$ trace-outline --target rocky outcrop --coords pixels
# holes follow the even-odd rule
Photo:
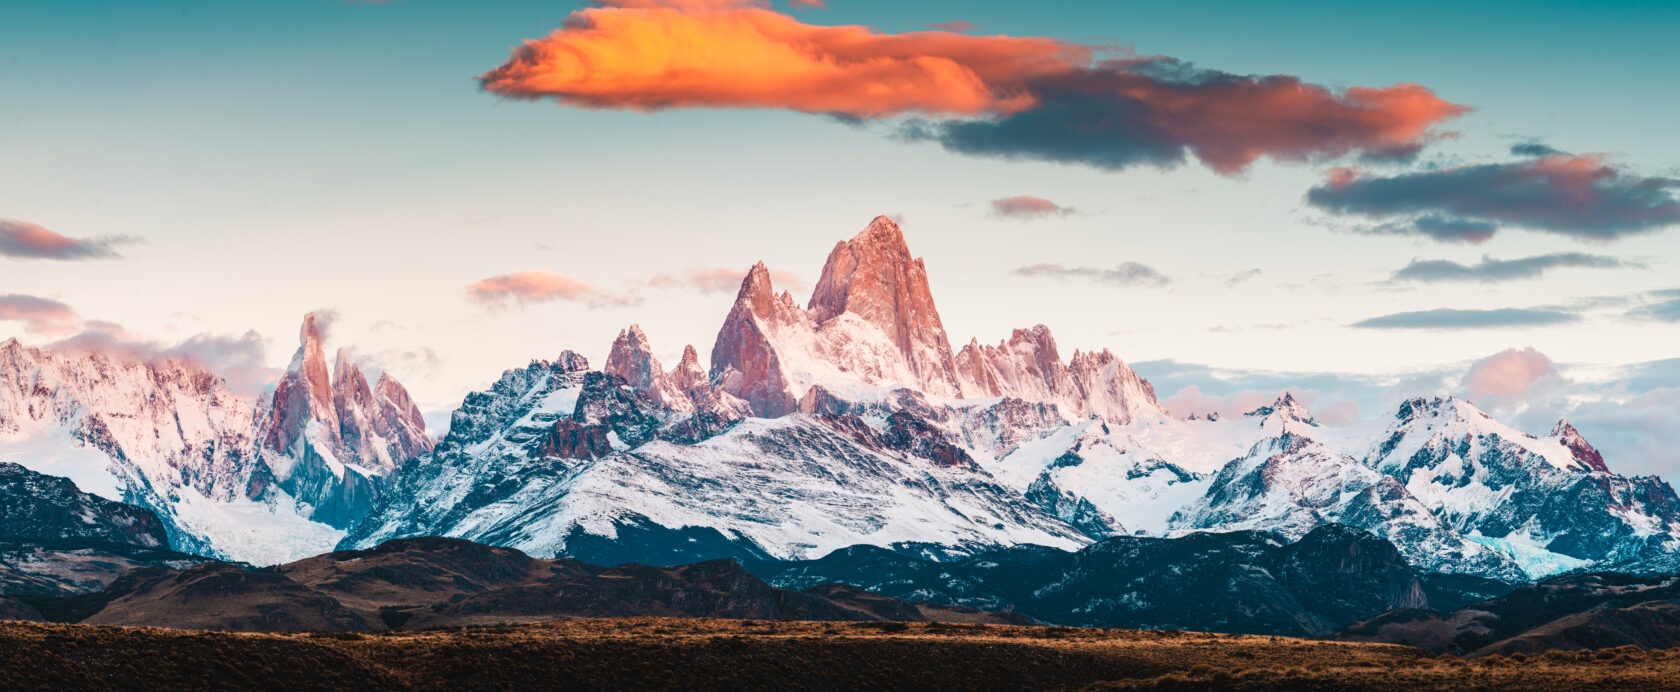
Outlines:
[[[932,297],[923,260],[911,256],[899,225],[881,215],[851,240],[838,243],[828,257],[807,309],[820,336],[825,332],[856,332],[859,324],[878,330],[895,349],[897,353],[884,353],[848,348],[856,343],[844,338],[819,338],[828,347],[830,360],[846,371],[861,373],[866,381],[881,382],[900,374],[910,374],[909,380],[897,382],[937,396],[958,396],[961,390],[955,374],[950,344]]]
[[[1018,329],[996,347],[984,346],[974,339],[956,355],[955,364],[964,392],[970,396],[1002,396],[1055,405],[1064,417],[1074,420],[1096,417],[1115,424],[1126,424],[1146,411],[1163,415],[1165,411],[1156,400],[1152,386],[1110,351],[1084,353],[1076,352],[1066,365],[1061,360],[1049,327],[1038,325],[1030,329]]]
[[[339,425],[333,387],[322,343],[323,339],[314,314],[305,315],[299,336],[299,347],[281,380],[277,384],[268,404],[265,417],[267,421],[262,439],[264,449],[281,454],[291,454],[309,432],[310,425],[315,422],[321,444],[336,446],[339,441]]]
[[[1422,581],[1393,544],[1371,533],[1343,525],[1329,524],[1311,532],[1285,549],[1280,565],[1279,576],[1303,605],[1336,623],[1347,623],[1380,611],[1399,608],[1421,608],[1429,606]]]
[[[1657,649],[1680,646],[1680,580],[1671,575],[1645,577],[1606,573],[1563,575],[1520,587],[1505,594],[1451,611],[1399,609],[1349,625],[1336,637],[1348,641],[1395,643],[1453,655],[1531,654],[1551,650],[1597,649],[1628,645]]]
[[[777,346],[784,332],[798,336],[810,333],[810,322],[786,292],[780,297],[775,296],[767,267],[761,262],[754,265],[743,280],[735,302],[725,320],[712,350],[711,379],[723,391],[745,402],[753,414],[760,417],[778,417],[797,410],[797,399]]]
[[[1591,471],[1608,472],[1609,470],[1600,452],[1584,439],[1568,420],[1564,419],[1559,421],[1548,436],[1569,450],[1572,457],[1586,469]]]
[[[642,393],[657,406],[677,412],[692,412],[695,406],[684,389],[665,373],[660,363],[653,355],[647,337],[638,325],[632,324],[628,329],[621,330],[611,346],[603,371],[619,377]]]
[[[620,378],[647,398],[655,407],[681,415],[669,425],[665,433],[666,438],[693,443],[719,433],[750,413],[747,403],[713,385],[699,362],[693,346],[685,346],[682,359],[674,371],[666,373],[657,359],[653,357],[647,336],[634,324],[619,333],[612,346],[603,372]]]
[[[167,548],[168,537],[163,523],[149,510],[83,493],[68,479],[35,472],[16,464],[0,462],[0,541],[35,541],[121,544],[147,548]]]
[[[338,528],[348,528],[376,503],[388,484],[387,477],[403,462],[431,450],[432,442],[426,434],[423,417],[403,386],[388,374],[381,374],[375,387],[370,386],[362,369],[340,348],[330,375],[327,368],[322,332],[313,313],[305,316],[297,352],[263,409],[260,456],[267,468],[247,490],[251,499],[268,501],[274,487],[306,505],[311,519]]]
[[[341,445],[363,465],[387,473],[394,471],[401,463],[430,450],[433,443],[426,433],[423,415],[403,385],[387,373],[380,373],[375,385],[370,389],[362,369],[340,349],[336,358],[334,381],[334,406],[339,420]]]

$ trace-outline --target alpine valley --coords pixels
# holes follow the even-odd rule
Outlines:
[[[168,541],[134,548],[265,565],[288,563],[329,551],[372,550],[392,539],[443,536],[595,565],[676,565],[727,557],[754,566],[777,586],[807,587],[805,563],[829,556],[897,566],[948,563],[983,572],[1000,551],[1049,550],[1060,555],[1144,555],[1148,542],[1210,532],[1244,532],[1233,543],[1282,566],[1295,558],[1282,547],[1332,523],[1363,530],[1391,543],[1405,563],[1425,573],[1523,583],[1574,570],[1657,571],[1680,556],[1680,497],[1656,477],[1623,477],[1565,420],[1543,438],[1524,433],[1453,397],[1412,399],[1374,419],[1348,426],[1322,425],[1288,394],[1241,417],[1180,419],[1166,413],[1149,383],[1109,350],[1062,353],[1045,325],[1019,329],[993,344],[972,340],[955,351],[939,317],[922,259],[912,257],[899,226],[882,216],[831,251],[808,302],[776,290],[763,263],[747,270],[704,365],[692,345],[669,370],[634,324],[620,332],[598,370],[570,350],[514,368],[464,400],[435,444],[402,384],[385,375],[370,379],[341,349],[330,365],[314,317],[305,318],[296,355],[275,388],[254,401],[235,394],[214,371],[189,360],[77,348],[29,348],[12,339],[0,346],[0,459],[155,513],[158,528],[108,508],[63,510],[63,522]],[[970,588],[944,584],[913,589],[880,586],[904,599]],[[1421,604],[1421,592],[1409,586],[1384,606]],[[36,480],[4,486],[5,493],[30,493],[51,484]],[[1307,619],[1302,631],[1329,631],[1337,619]],[[1073,613],[1095,612],[1083,601],[1064,605]]]

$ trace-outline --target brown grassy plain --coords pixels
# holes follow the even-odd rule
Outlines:
[[[1249,689],[1253,690],[1406,689],[1680,689],[1680,651],[1617,650],[1462,660],[1398,646],[1194,633],[926,623],[832,623],[650,618],[566,620],[539,624],[372,633],[243,634],[138,628],[0,622],[0,686],[9,689],[200,689],[347,690],[573,689],[796,690],[869,689]]]

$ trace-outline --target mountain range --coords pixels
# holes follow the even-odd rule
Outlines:
[[[0,457],[156,512],[170,549],[227,560],[276,565],[333,550],[370,550],[392,539],[442,535],[604,566],[632,562],[663,566],[725,558],[751,563],[815,560],[838,550],[870,545],[907,558],[962,563],[992,552],[1037,546],[1072,553],[1119,539],[1174,538],[1205,532],[1259,531],[1295,542],[1332,523],[1366,530],[1392,544],[1404,562],[1430,572],[1520,581],[1607,565],[1630,571],[1672,563],[1680,552],[1680,498],[1660,478],[1620,476],[1566,420],[1545,436],[1529,436],[1455,397],[1417,398],[1363,423],[1322,425],[1288,394],[1243,416],[1179,419],[1166,412],[1148,382],[1109,350],[1077,351],[1065,358],[1045,325],[1016,330],[993,346],[974,340],[954,351],[938,314],[924,261],[913,256],[897,223],[881,216],[830,252],[806,305],[774,287],[762,262],[747,270],[704,366],[692,345],[669,372],[635,324],[618,334],[600,370],[572,351],[507,370],[494,384],[466,396],[435,444],[403,386],[384,373],[372,382],[342,349],[329,369],[317,321],[305,317],[298,351],[277,386],[254,401],[236,395],[208,368],[185,359],[0,343]]]

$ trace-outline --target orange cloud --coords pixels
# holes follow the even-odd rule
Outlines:
[[[1221,173],[1236,173],[1261,157],[1300,160],[1359,152],[1385,154],[1414,150],[1435,137],[1434,126],[1469,111],[1416,84],[1334,90],[1289,76],[1244,76],[1208,70],[1166,57],[1097,59],[1115,50],[1040,37],[972,36],[959,32],[970,25],[949,23],[951,29],[890,34],[862,26],[809,25],[754,0],[616,0],[574,12],[559,30],[518,47],[508,61],[478,78],[486,91],[513,98],[551,98],[570,106],[651,111],[669,108],[772,108],[873,119],[901,116],[948,118],[941,122],[911,124],[905,138],[932,140],[957,153],[1078,163],[1114,170],[1135,164],[1174,165],[1191,154]]]
[[[776,108],[874,118],[909,113],[968,116],[1019,111],[1036,101],[1024,88],[1027,77],[1059,70],[1089,57],[1088,49],[1045,38],[977,37],[934,31],[892,35],[859,26],[813,26],[755,4],[686,1],[679,3],[621,3],[578,10],[567,19],[566,26],[541,39],[526,41],[506,63],[480,77],[484,89],[504,96],[528,98],[549,97],[582,107],[648,110],[677,107]]]
[[[513,302],[521,304],[561,300],[584,303],[593,308],[629,305],[636,302],[627,296],[602,290],[582,280],[545,271],[524,271],[483,279],[468,286],[467,292],[470,299],[488,306],[497,307]]]

